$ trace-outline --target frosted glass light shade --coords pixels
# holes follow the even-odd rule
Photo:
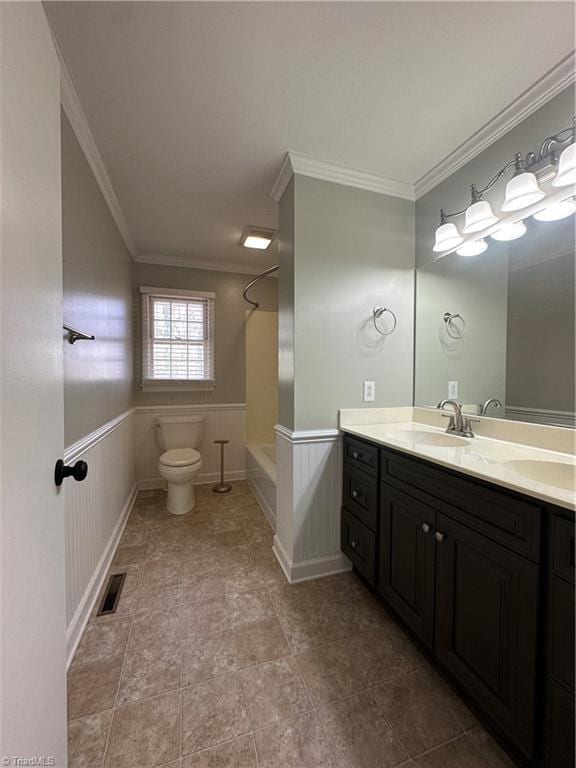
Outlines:
[[[497,241],[509,241],[517,239],[523,236],[527,230],[526,226],[522,221],[505,225],[491,235],[492,238]]]
[[[560,220],[576,212],[576,203],[573,199],[569,199],[548,205],[547,207],[534,214],[533,218],[539,221],[546,222]]]
[[[449,222],[439,226],[436,230],[435,243],[433,249],[434,252],[439,252],[451,249],[461,244],[463,240],[455,224]]]
[[[541,200],[546,194],[540,189],[535,174],[528,172],[524,172],[515,176],[507,183],[505,200],[502,206],[501,210],[505,212],[520,210]]]
[[[480,239],[465,243],[462,247],[457,250],[457,254],[464,257],[470,257],[478,255],[482,253],[487,249],[488,245],[484,239]]]
[[[482,230],[491,225],[496,223],[499,219],[493,212],[489,202],[485,201],[479,201],[469,206],[466,211],[465,224],[463,231],[466,234],[471,234]]]
[[[557,187],[566,186],[572,184],[576,184],[576,143],[573,143],[566,148],[565,148],[560,157],[557,175],[552,182],[552,186]]]

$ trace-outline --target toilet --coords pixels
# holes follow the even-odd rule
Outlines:
[[[195,504],[194,481],[198,475],[202,466],[202,457],[197,449],[201,445],[204,429],[204,415],[195,415],[184,417],[157,417],[156,422],[156,430],[158,442],[162,452],[160,456],[158,468],[160,474],[167,482],[168,493],[167,498],[167,510],[174,515],[182,515],[192,510]]]

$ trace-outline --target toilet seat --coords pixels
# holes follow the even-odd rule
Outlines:
[[[161,454],[159,461],[161,465],[168,467],[189,467],[198,464],[202,459],[201,454],[197,451],[191,448],[181,448],[177,449],[171,449]]]

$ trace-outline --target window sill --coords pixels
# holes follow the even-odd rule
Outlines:
[[[192,391],[213,391],[216,385],[214,381],[202,380],[204,381],[190,381],[186,380],[182,381],[159,380],[157,381],[149,381],[143,382],[140,386],[141,390],[145,392],[159,392]]]

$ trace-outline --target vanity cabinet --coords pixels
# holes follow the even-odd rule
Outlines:
[[[552,768],[573,768],[574,594],[574,514],[395,451],[345,436],[342,526],[342,549],[375,592],[415,637],[434,664],[461,691],[522,765]],[[354,454],[370,457],[368,470],[359,466]]]

